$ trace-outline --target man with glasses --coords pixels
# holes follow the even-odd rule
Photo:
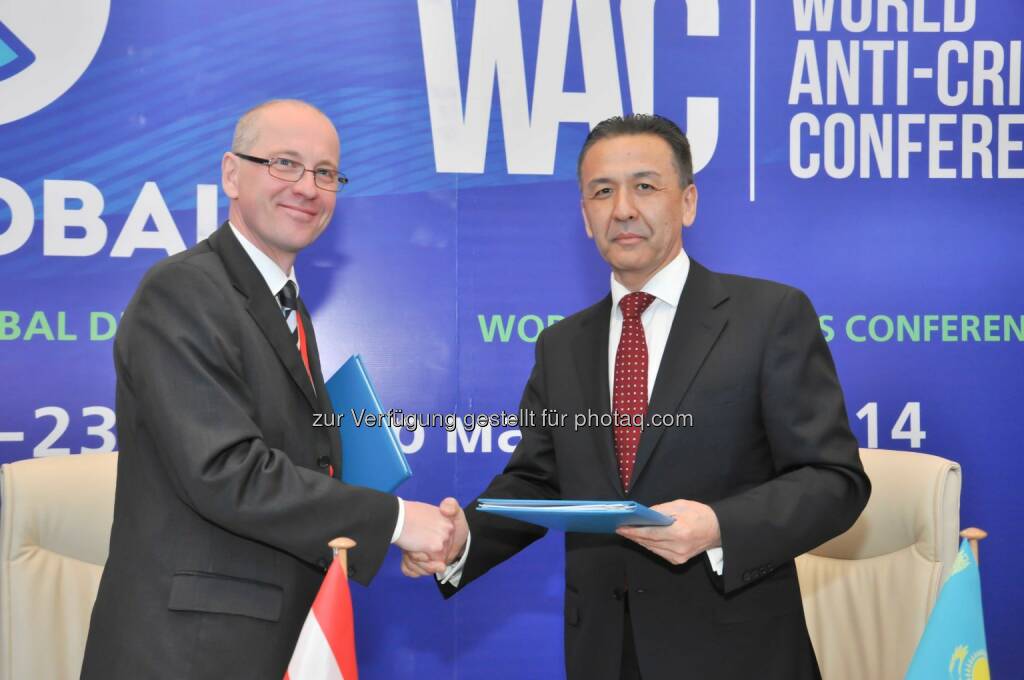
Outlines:
[[[348,182],[338,169],[340,146],[336,128],[322,112],[303,101],[281,100],[264,103],[241,116],[231,150],[222,158],[222,185],[230,200],[229,221],[207,240],[156,265],[144,278],[124,314],[115,342],[120,455],[110,551],[93,614],[82,673],[83,679],[281,679],[331,556],[326,542],[338,536],[350,536],[358,544],[349,553],[349,576],[364,584],[373,579],[391,542],[404,550],[421,550],[438,558],[450,549],[452,522],[437,507],[342,483],[338,430],[314,427],[314,413],[332,411],[322,375],[311,318],[299,295],[294,266],[296,256],[322,233],[331,219],[339,190]]]

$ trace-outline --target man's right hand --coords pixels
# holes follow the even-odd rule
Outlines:
[[[414,578],[431,574],[441,574],[446,570],[448,565],[458,560],[461,556],[467,541],[469,530],[464,512],[455,499],[448,497],[443,500],[438,508],[441,514],[453,522],[454,528],[451,542],[442,562],[438,562],[433,556],[421,551],[404,550],[401,569],[405,575]]]
[[[451,550],[455,527],[452,517],[443,513],[439,507],[419,502],[405,500],[404,505],[405,517],[402,532],[395,543],[405,554],[415,553],[424,558],[424,563],[437,571],[443,571],[445,567],[446,557]]]

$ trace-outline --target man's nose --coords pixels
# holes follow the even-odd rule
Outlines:
[[[637,219],[637,212],[633,197],[629,191],[622,190],[616,193],[614,208],[614,213],[613,217],[618,221],[631,221]]]
[[[303,176],[293,183],[293,191],[298,194],[311,199],[316,198],[320,189],[315,183],[313,173],[307,169],[303,174]]]

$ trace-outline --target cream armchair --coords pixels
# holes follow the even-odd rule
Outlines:
[[[868,507],[849,531],[796,559],[808,628],[825,680],[902,680],[938,593],[958,550],[960,468],[956,463],[927,454],[861,449],[861,457],[873,487]],[[89,621],[109,543],[116,473],[116,454],[90,454],[21,461],[0,468],[0,680],[78,678]]]
[[[117,454],[85,454],[19,461],[0,468],[0,680],[71,680],[79,677],[90,616],[108,550],[113,511]]]
[[[808,630],[825,680],[902,680],[941,588],[958,551],[961,476],[959,464],[930,454],[861,449],[861,459],[873,486],[868,506],[850,530],[796,559]]]

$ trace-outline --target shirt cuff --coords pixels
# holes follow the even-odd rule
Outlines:
[[[437,581],[442,584],[447,584],[457,588],[461,580],[462,572],[469,552],[471,539],[471,533],[467,533],[467,540],[461,556],[456,562],[448,566],[446,570],[441,574],[436,574]]]
[[[722,576],[724,568],[724,555],[722,547],[708,549],[706,552],[712,569],[718,576]]]
[[[399,539],[404,528],[405,511],[404,510],[404,502],[400,497],[396,497],[398,504],[398,514],[395,528],[390,542],[393,544]]]

